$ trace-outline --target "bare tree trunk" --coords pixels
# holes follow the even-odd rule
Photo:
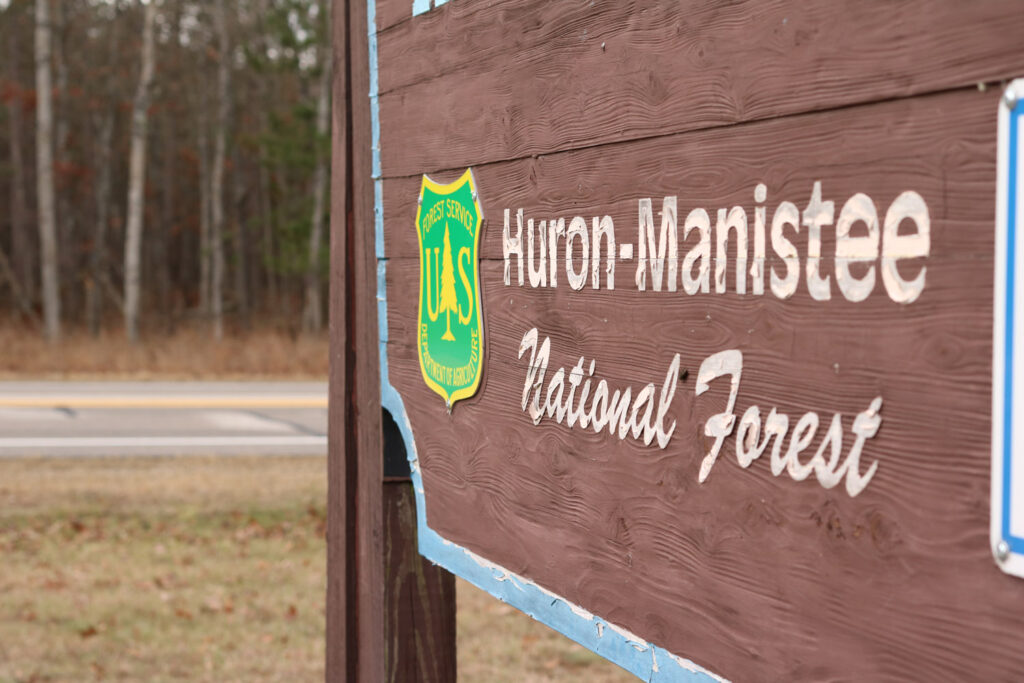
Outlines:
[[[107,243],[107,235],[110,224],[110,210],[112,203],[113,147],[117,108],[117,78],[112,74],[117,60],[118,33],[117,28],[120,14],[116,13],[108,34],[108,52],[105,66],[107,70],[105,93],[106,106],[104,112],[94,114],[93,129],[96,135],[95,155],[97,168],[97,174],[94,186],[94,199],[97,206],[89,256],[89,273],[86,306],[87,323],[92,336],[98,336],[102,326],[103,314],[104,287],[109,283]]]
[[[18,31],[11,31],[9,38],[9,52],[7,62],[9,80],[15,87],[15,95],[8,100],[8,118],[10,142],[11,184],[10,206],[12,234],[12,275],[25,301],[31,309],[32,289],[31,285],[32,279],[31,257],[29,253],[26,191],[25,182],[25,163],[22,146],[23,124],[23,104],[16,66],[18,54]]]
[[[110,300],[111,305],[115,310],[124,311],[123,289],[119,289],[113,282],[113,276],[118,274],[114,272],[117,262],[109,262],[105,268],[101,269],[101,284],[104,292]],[[109,224],[113,226],[123,226],[122,208],[119,202],[108,202],[110,217]]]
[[[320,274],[320,255],[323,241],[327,179],[327,156],[324,142],[329,132],[330,102],[332,75],[331,60],[330,32],[329,28],[324,31],[326,38],[320,53],[320,61],[322,72],[319,87],[316,126],[315,156],[316,162],[313,193],[314,199],[307,268],[305,279],[305,298],[302,319],[303,330],[309,332],[319,332],[323,327]],[[320,10],[327,16],[329,3],[323,2]],[[330,19],[326,19],[326,26],[330,27]]]
[[[211,233],[210,158],[208,127],[208,93],[204,79],[201,77],[199,86],[201,90],[200,97],[198,129],[198,149],[200,220],[199,251],[200,274],[199,291],[199,305],[201,314],[205,317],[211,312],[211,285],[212,261],[210,231]]]
[[[174,121],[172,116],[165,116],[162,127],[163,136],[162,169],[162,216],[161,235],[156,256],[158,262],[160,307],[163,313],[166,332],[170,333],[173,328],[173,315],[171,301],[171,290],[170,245],[175,218],[174,201],[175,164],[174,149]]]
[[[38,202],[43,302],[46,337],[52,344],[60,339],[60,309],[57,236],[53,157],[53,101],[51,63],[51,29],[49,11],[49,0],[36,0],[35,52],[37,102],[37,129],[36,133]]]
[[[273,307],[277,305],[278,297],[278,288],[277,277],[274,266],[274,245],[275,221],[271,195],[270,173],[267,165],[269,161],[265,142],[261,142],[258,175],[260,190],[260,208],[262,229],[261,252],[266,281],[266,290],[263,302],[265,306]],[[267,126],[265,122],[266,114],[261,109],[261,130],[266,132]]]
[[[235,257],[234,283],[235,297],[243,327],[249,328],[249,300],[248,281],[249,283],[246,225],[244,215],[244,206],[246,193],[242,172],[241,157],[236,146],[233,156],[232,185],[232,199],[233,229],[232,234]]]
[[[11,206],[12,250],[15,260],[25,254],[24,246],[19,243],[23,241],[25,226],[25,200],[23,182],[24,169],[20,146],[20,117],[21,103],[15,97],[9,105],[9,121],[12,175],[11,184]],[[3,258],[4,276],[9,279],[11,288],[19,309],[25,313],[31,313],[31,302],[25,293],[19,273],[7,260],[0,246],[0,254]]]
[[[156,12],[156,3],[152,1],[145,6],[140,78],[133,105],[130,160],[128,208],[125,247],[124,304],[125,329],[128,339],[134,343],[139,339],[140,263],[142,242],[149,99],[155,68],[154,23]]]
[[[87,293],[87,316],[90,333],[94,336],[99,336],[102,320],[102,307],[103,295],[101,287],[106,276],[106,245],[109,222],[109,209],[111,201],[112,149],[115,118],[115,109],[112,101],[99,126],[96,154],[98,172],[95,187],[96,215],[90,257],[90,278]]]
[[[217,0],[216,9],[216,28],[218,36],[218,113],[216,126],[211,188],[212,198],[212,228],[211,232],[212,248],[212,306],[214,338],[223,339],[224,328],[223,323],[224,238],[225,211],[224,206],[224,175],[226,159],[227,131],[229,114],[230,80],[231,67],[227,23],[227,14],[224,0]]]
[[[69,74],[65,47],[67,30],[67,0],[56,0],[53,4],[54,9],[52,42],[53,64],[56,79],[55,88],[54,124],[55,134],[55,160],[58,166],[68,160],[70,135],[69,113],[70,99],[68,95]],[[71,207],[72,188],[68,187],[69,177],[67,173],[54,179],[57,204],[57,219],[59,244],[67,246],[73,243],[75,215]],[[59,267],[64,283],[69,273],[73,279],[76,271],[76,256],[74,248],[63,248],[59,255]],[[64,303],[68,304],[68,295],[74,296],[74,288],[64,292]],[[77,309],[76,305],[73,301],[70,305],[70,310]]]
[[[274,312],[277,319],[287,321],[290,327],[293,318],[293,305],[295,301],[295,280],[290,273],[279,272],[278,277],[278,298]],[[278,158],[273,163],[271,180],[274,186],[279,189],[282,196],[287,190],[288,185],[286,180],[287,176],[284,163]],[[281,216],[285,215],[285,209],[288,199],[279,197],[278,210],[276,217],[280,225]],[[285,238],[277,243],[279,247]]]
[[[275,244],[274,237],[277,231],[276,218],[272,195],[271,173],[269,168],[270,156],[266,139],[271,131],[268,113],[271,109],[269,81],[269,74],[256,78],[258,119],[260,132],[258,176],[260,199],[261,229],[261,255],[265,277],[264,306],[272,310],[276,309],[279,303],[279,288],[274,256]],[[270,45],[262,18],[269,11],[268,0],[261,0],[256,6],[255,15],[259,34],[262,38],[261,49],[265,52],[269,51]]]
[[[14,299],[19,309],[25,314],[31,317],[33,314],[29,301],[25,298],[24,294],[19,285],[11,265],[2,248],[0,248],[0,279],[8,281]]]

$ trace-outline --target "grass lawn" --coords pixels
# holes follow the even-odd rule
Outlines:
[[[323,680],[325,555],[325,461],[321,458],[187,458],[31,459],[0,460],[0,682],[117,680],[136,681],[318,681]],[[458,642],[460,681],[632,681],[636,679],[557,634],[463,582],[458,583]]]

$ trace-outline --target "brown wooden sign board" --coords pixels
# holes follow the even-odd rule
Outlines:
[[[379,289],[382,399],[404,434],[412,463],[422,553],[648,680],[1008,679],[1024,669],[1024,582],[998,570],[989,543],[996,116],[1002,81],[1024,73],[1024,15],[1012,0],[976,2],[563,3],[463,0],[444,3],[368,0]],[[459,180],[469,168],[483,218],[477,264],[484,341],[482,375],[474,394],[450,407],[425,381],[422,301],[435,294],[447,300],[446,334],[474,293],[454,233],[422,251],[423,174],[441,185]],[[452,245],[450,281],[434,292],[423,266]],[[443,209],[453,231],[470,201]]]

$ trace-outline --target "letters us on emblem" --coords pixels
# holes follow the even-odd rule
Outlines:
[[[479,240],[483,219],[472,172],[469,168],[457,181],[443,185],[423,176],[416,221],[420,259],[420,282],[417,345],[420,366],[425,383],[443,398],[449,410],[456,401],[473,396],[478,389],[482,373],[483,332],[478,261]]]

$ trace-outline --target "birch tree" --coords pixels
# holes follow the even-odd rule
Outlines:
[[[329,211],[330,59],[326,42],[327,0],[156,0],[155,10],[144,0],[0,0],[0,243],[9,262],[0,271],[0,321],[20,309],[17,319],[38,318],[40,330],[53,340],[77,324],[99,334],[106,312],[134,336],[164,315],[168,329],[196,320],[212,334],[250,319],[295,331],[325,327],[327,216]],[[150,53],[144,41],[146,13],[153,13],[151,67],[141,68]],[[8,279],[19,283],[20,293],[8,286]]]
[[[40,254],[45,336],[52,343],[58,342],[61,333],[59,280],[53,156],[54,135],[51,54],[52,29],[50,19],[49,0],[36,0],[35,43],[35,55],[37,106],[36,110],[37,124],[36,132],[38,221],[40,238]]]
[[[227,132],[230,110],[230,78],[231,74],[230,51],[227,23],[226,9],[224,0],[217,0],[215,21],[218,38],[218,109],[215,135],[214,154],[211,183],[212,205],[211,239],[212,243],[212,275],[211,279],[213,326],[214,337],[219,340],[223,338],[223,298],[225,262],[224,255],[225,210],[224,177],[226,158]]]
[[[332,73],[332,56],[330,36],[329,2],[320,2],[319,7],[323,36],[318,53],[321,72],[319,83],[316,123],[315,156],[315,168],[313,182],[313,204],[308,252],[308,262],[305,277],[305,290],[302,326],[306,332],[319,332],[323,327],[320,274],[320,258],[324,232],[326,193],[328,178],[327,168],[328,158],[324,142],[329,133]]]
[[[128,206],[125,246],[124,285],[124,314],[126,335],[130,341],[137,342],[139,337],[140,265],[142,248],[143,220],[149,104],[151,87],[155,70],[154,26],[156,11],[155,0],[149,0],[144,9],[143,34],[140,74],[132,111]]]

